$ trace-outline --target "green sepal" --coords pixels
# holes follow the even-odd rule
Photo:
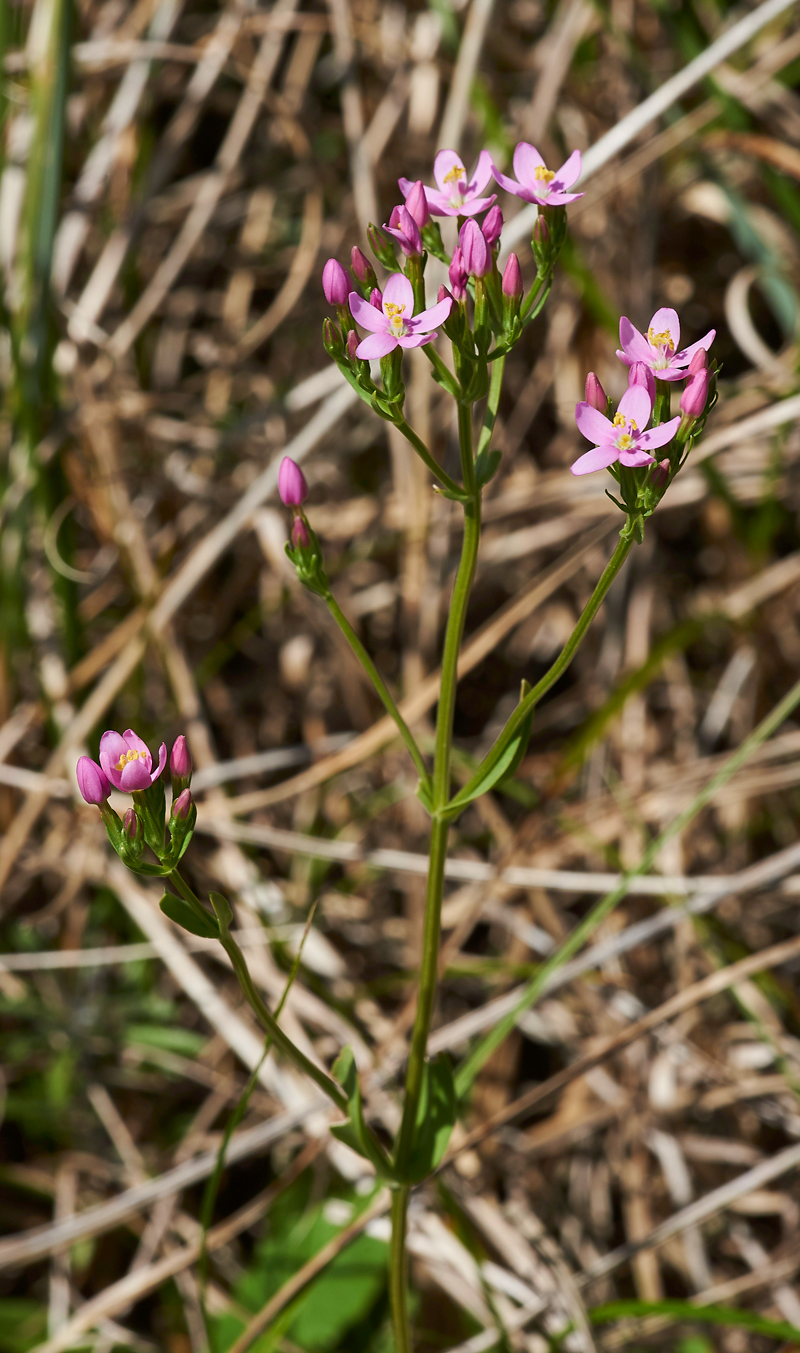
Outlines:
[[[168,828],[170,839],[170,848],[166,855],[172,868],[177,865],[185,853],[192,838],[196,822],[197,812],[196,805],[193,801],[187,818],[182,820],[171,815],[168,824]]]
[[[421,231],[422,240],[425,250],[444,263],[450,263],[450,257],[446,251],[443,243],[440,226],[435,222],[431,220]]]
[[[519,766],[526,752],[531,732],[534,712],[532,708],[509,738],[503,731],[469,782],[448,804],[442,815],[449,822],[473,801],[513,775]],[[520,704],[531,689],[528,681],[523,681],[521,690]]]
[[[342,1051],[333,1066],[333,1074],[345,1090],[348,1102],[349,1118],[342,1122],[331,1124],[330,1131],[334,1137],[348,1146],[358,1154],[372,1163],[379,1177],[396,1183],[396,1176],[385,1153],[364,1119],[362,1099],[355,1058],[351,1047],[347,1046]]]
[[[425,1061],[421,1093],[417,1113],[415,1135],[407,1167],[404,1171],[403,1183],[420,1183],[435,1170],[444,1157],[457,1116],[457,1100],[452,1068],[448,1057],[443,1053],[432,1061]]]
[[[502,459],[502,452],[498,449],[491,450],[487,447],[477,455],[474,465],[475,477],[478,488],[481,489],[491,481],[498,469]]]
[[[196,910],[184,899],[174,894],[165,893],[160,902],[160,909],[173,921],[184,929],[197,936],[209,939],[220,939],[219,927],[215,919],[202,908],[202,913]]]

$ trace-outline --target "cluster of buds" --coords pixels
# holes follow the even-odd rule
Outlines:
[[[100,738],[99,763],[84,755],[79,759],[76,768],[78,788],[85,801],[99,808],[111,844],[124,863],[135,872],[152,876],[165,876],[172,872],[187,848],[193,834],[196,818],[196,807],[191,793],[192,761],[184,734],[176,739],[169,758],[172,792],[171,810],[167,819],[163,772],[167,763],[167,745],[162,743],[155,766],[149,748],[135,732],[129,729],[122,734],[108,729]],[[129,795],[133,801],[121,818],[108,801],[113,789]],[[147,845],[158,863],[151,863],[143,857]]]
[[[280,497],[284,505],[292,509],[293,519],[289,542],[285,546],[287,556],[295,568],[299,580],[312,591],[325,598],[330,592],[329,581],[324,571],[321,548],[317,537],[307,520],[303,505],[308,495],[308,486],[304,475],[299,465],[289,457],[284,457],[279,468],[278,487]]]

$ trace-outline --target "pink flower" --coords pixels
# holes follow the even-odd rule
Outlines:
[[[471,218],[463,224],[459,237],[459,244],[465,270],[468,276],[481,277],[485,276],[492,269],[492,257],[491,252],[478,222]]]
[[[583,454],[571,467],[573,475],[581,475],[609,466],[618,461],[624,466],[636,468],[651,464],[655,460],[650,451],[667,444],[675,435],[681,420],[677,417],[648,431],[644,431],[652,413],[652,403],[646,390],[640,385],[629,387],[623,396],[612,422],[585,400],[576,405],[576,423],[582,435],[595,444],[591,450]]]
[[[406,208],[420,230],[424,228],[430,221],[431,215],[426,196],[424,187],[421,180],[417,180],[406,195]]]
[[[436,336],[435,329],[448,318],[452,303],[448,298],[413,316],[414,297],[411,283],[403,273],[394,273],[386,282],[380,311],[360,298],[356,293],[351,292],[349,298],[350,308],[356,321],[371,332],[356,349],[358,358],[371,359],[385,357],[396,348],[414,348],[428,343]]]
[[[438,188],[423,187],[429,209],[434,215],[449,216],[474,216],[492,205],[496,199],[496,194],[484,198],[480,196],[492,177],[492,162],[490,153],[486,150],[482,151],[471,179],[469,179],[460,157],[454,150],[445,149],[438,152],[434,162],[434,177]],[[398,182],[404,197],[408,199],[415,184],[411,180],[400,178]]]
[[[289,457],[284,457],[281,462],[278,475],[278,485],[279,495],[284,505],[295,507],[300,506],[308,495],[308,487],[302,471],[298,465]]]
[[[78,761],[76,767],[76,776],[79,790],[82,796],[87,803],[99,806],[106,801],[111,791],[111,786],[100,766],[87,756],[81,756]]]
[[[343,266],[335,259],[329,258],[324,267],[322,277],[323,292],[328,303],[336,306],[345,305],[349,287],[349,280]]]
[[[669,308],[659,308],[652,317],[646,336],[640,333],[626,316],[620,319],[620,336],[621,350],[617,350],[617,356],[628,366],[640,361],[650,367],[657,378],[666,381],[682,380],[687,374],[686,369],[699,349],[708,350],[715,336],[715,329],[710,330],[704,337],[685,349],[679,350],[680,334],[680,323],[676,310]]]
[[[106,777],[116,789],[129,793],[147,789],[157,780],[166,765],[167,757],[166,743],[161,744],[157,769],[153,771],[152,755],[146,745],[136,733],[129,729],[121,735],[115,731],[106,731],[101,737],[99,754],[100,764]]]
[[[409,257],[422,255],[422,241],[418,225],[405,205],[394,206],[388,222],[384,224],[384,229],[398,240],[404,254]]]
[[[513,166],[516,180],[501,174],[492,161],[492,172],[498,184],[516,196],[540,206],[565,206],[583,195],[566,191],[581,177],[581,154],[576,149],[558,171],[548,170],[540,153],[530,143],[520,142],[516,147],[513,157]]]
[[[462,301],[466,299],[468,275],[460,247],[456,247],[453,253],[449,267],[449,279],[453,296],[456,301]]]

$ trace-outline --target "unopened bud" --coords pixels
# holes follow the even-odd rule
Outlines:
[[[185,735],[180,734],[173,745],[170,757],[170,771],[173,782],[174,792],[178,793],[190,783],[193,767],[192,759],[187,744]]]
[[[376,275],[374,269],[364,254],[358,246],[353,246],[351,253],[351,270],[356,281],[362,286],[368,285],[372,287],[376,285]]]
[[[655,466],[651,473],[651,483],[658,489],[664,488],[668,483],[671,467],[668,459],[664,459]]]
[[[294,521],[291,534],[292,546],[296,549],[307,549],[310,544],[310,538],[306,524],[302,518],[298,516]]]
[[[516,253],[510,254],[505,266],[502,279],[502,294],[507,297],[515,299],[521,299],[523,292],[523,286],[520,265]]]
[[[86,802],[96,806],[101,806],[108,798],[111,791],[111,786],[100,766],[87,756],[82,756],[78,761],[76,767],[76,775],[79,791]]]
[[[694,419],[700,417],[705,408],[708,396],[709,384],[708,368],[702,367],[690,378],[682,394],[680,402],[680,409],[685,418]]]
[[[305,500],[308,495],[308,487],[302,471],[295,461],[288,457],[284,457],[279,468],[278,481],[279,494],[284,505],[295,507],[300,506]]]
[[[336,259],[330,258],[325,265],[322,276],[322,284],[325,297],[329,304],[337,306],[346,305],[349,291],[349,282],[344,268]]]
[[[348,356],[351,361],[355,360],[356,356],[356,349],[358,345],[358,336],[355,330],[351,329],[348,333],[346,347]]]
[[[431,218],[430,210],[422,181],[418,180],[414,184],[405,200],[406,208],[420,230],[428,224]]]
[[[693,376],[699,371],[707,368],[708,364],[708,356],[705,349],[699,347],[692,356],[687,372],[688,376]]]
[[[585,402],[605,416],[608,403],[606,394],[598,377],[593,371],[587,374],[585,389]]]
[[[465,267],[461,248],[457,247],[453,253],[449,268],[449,278],[452,295],[456,301],[462,301],[466,298],[468,274]]]
[[[397,267],[397,261],[394,249],[385,235],[375,224],[371,223],[367,229],[367,235],[370,246],[378,260],[389,272],[395,272]]]
[[[138,840],[142,833],[142,825],[138,816],[134,808],[129,806],[124,815],[123,822],[123,830],[128,841],[133,844]]]
[[[383,309],[383,299],[381,291],[376,286],[371,292],[369,302],[372,306],[380,311]]]
[[[327,354],[336,360],[342,357],[344,352],[342,338],[341,334],[337,326],[330,318],[326,318],[323,322],[323,345]]]
[[[492,264],[491,252],[481,229],[477,222],[473,218],[469,218],[464,224],[460,232],[459,243],[464,268],[468,276],[483,277],[491,270]]]
[[[186,788],[181,793],[174,801],[172,807],[172,817],[179,821],[186,821],[191,811],[193,801],[190,789]]]
[[[655,384],[655,377],[652,369],[647,363],[639,362],[634,362],[629,369],[628,380],[628,386],[640,386],[647,391],[652,405],[655,400],[656,389]]]
[[[538,215],[533,227],[532,236],[532,242],[541,247],[547,246],[550,241],[550,232],[546,221],[542,215]]]
[[[496,204],[491,207],[483,221],[481,229],[487,244],[490,248],[494,246],[500,238],[504,222],[502,212],[499,206]]]

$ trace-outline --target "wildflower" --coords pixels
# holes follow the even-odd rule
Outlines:
[[[99,759],[104,775],[116,789],[129,793],[148,789],[158,778],[164,769],[167,759],[166,743],[160,746],[157,770],[153,771],[153,759],[145,743],[134,731],[129,729],[123,735],[111,730],[105,731],[100,740]]]
[[[170,772],[174,797],[178,795],[191,783],[193,767],[192,759],[187,744],[185,735],[180,734],[173,745],[170,757]]]
[[[682,393],[680,401],[680,409],[687,420],[694,420],[701,416],[705,408],[708,397],[709,385],[709,373],[707,367],[701,367],[689,379]]]
[[[455,248],[448,270],[450,284],[455,301],[462,301],[466,299],[468,275],[460,247]]]
[[[497,183],[516,196],[540,206],[565,206],[584,195],[567,191],[581,176],[581,154],[576,149],[558,171],[548,170],[538,150],[527,142],[519,142],[513,156],[513,166],[516,180],[502,174],[492,162],[492,171]]]
[[[403,273],[395,273],[387,280],[382,299],[382,307],[380,311],[351,292],[349,298],[350,307],[354,317],[363,327],[371,331],[370,335],[362,341],[356,351],[358,357],[366,359],[385,357],[396,348],[413,348],[429,343],[436,335],[434,330],[448,318],[452,303],[449,298],[413,316],[413,287]]]
[[[76,776],[79,790],[82,796],[87,803],[99,806],[107,800],[112,787],[100,766],[87,756],[81,756],[78,761],[76,767]]]
[[[586,401],[578,403],[576,407],[576,422],[582,435],[595,444],[591,450],[583,454],[571,467],[573,474],[580,475],[608,467],[617,461],[626,467],[637,468],[652,464],[655,458],[649,452],[666,444],[673,439],[681,420],[677,417],[648,431],[644,431],[652,413],[652,404],[648,393],[642,386],[634,385],[627,389],[612,421]]]
[[[504,222],[502,211],[496,203],[488,212],[481,226],[482,233],[488,246],[491,248],[499,241],[502,231]]]
[[[419,227],[405,205],[394,206],[388,222],[383,227],[387,232],[397,239],[404,254],[409,257],[421,255],[423,247]]]
[[[679,350],[680,334],[680,323],[676,310],[669,308],[659,308],[652,317],[646,336],[639,332],[626,316],[620,319],[620,336],[621,350],[617,350],[617,356],[628,366],[640,361],[650,367],[656,378],[666,381],[682,380],[688,374],[686,370],[698,350],[708,350],[715,336],[715,329],[711,330],[702,338],[685,349]]]
[[[492,177],[492,162],[490,153],[486,150],[482,151],[472,178],[468,177],[460,157],[454,150],[442,149],[435,157],[433,170],[437,188],[424,186],[424,193],[429,209],[434,215],[447,216],[475,216],[489,207],[496,201],[496,194],[486,197],[480,196]],[[407,179],[400,178],[398,182],[404,196],[407,200],[416,184]]]
[[[349,280],[343,266],[335,259],[329,258],[324,267],[322,277],[322,284],[325,297],[328,303],[335,306],[341,306],[346,305],[349,286]]]
[[[405,202],[406,208],[420,231],[430,222],[431,215],[422,180],[417,180],[405,196]]]
[[[463,224],[459,237],[459,243],[464,267],[468,276],[479,277],[485,276],[492,269],[492,256],[480,226],[474,219],[470,218]]]
[[[279,468],[278,481],[279,494],[285,506],[299,507],[308,495],[308,486],[302,471],[295,461],[288,457],[284,457]]]
[[[608,404],[607,397],[600,381],[594,371],[587,374],[585,389],[585,402],[605,416]]]
[[[510,253],[503,274],[501,288],[503,295],[510,298],[521,298],[523,293],[523,287],[521,271],[518,259],[515,253]]]
[[[189,816],[192,806],[193,801],[190,789],[186,788],[181,793],[174,801],[172,807],[172,816],[179,821],[185,821]]]

